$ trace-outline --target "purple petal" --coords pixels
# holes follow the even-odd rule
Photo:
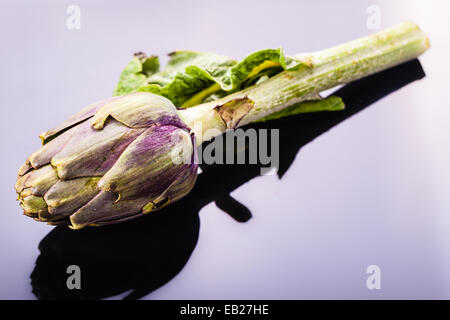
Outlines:
[[[92,104],[86,107],[62,123],[55,128],[41,134],[40,136],[44,144],[54,138],[62,132],[82,122],[91,117],[104,105],[109,102],[117,99],[119,97],[112,97]]]
[[[105,191],[102,191],[95,197],[85,205],[75,212],[70,218],[73,228],[78,229],[91,224],[96,224],[97,222],[119,218],[141,212],[143,206],[149,200],[144,197],[127,201],[117,201],[117,195],[113,193]]]
[[[179,117],[177,110],[170,100],[155,94],[143,92],[139,92],[119,97],[118,99],[106,104],[96,112],[92,120],[92,126],[97,129],[102,129],[107,118],[111,117],[127,126],[131,128],[147,128],[155,124],[162,125],[172,125],[185,128],[185,126]]]
[[[65,181],[61,180],[56,183],[53,187],[48,190],[44,196],[44,198],[48,206],[48,210],[51,215],[58,216],[71,214],[87,203],[99,193],[99,189],[97,187],[97,183],[100,178],[98,177],[87,177],[85,178],[79,178]]]
[[[152,195],[153,200],[162,194],[178,176],[178,174],[190,166],[182,162],[176,163],[174,156],[178,152],[183,151],[192,153],[195,149],[192,143],[191,138],[188,132],[173,126],[153,126],[140,135],[135,141],[128,146],[111,169],[105,174],[98,184],[101,189],[107,191],[116,192],[120,194],[120,199],[127,199],[135,197],[143,193]]]
[[[75,128],[76,131],[72,138],[61,151],[54,156],[51,161],[52,165],[56,167],[58,172],[58,176],[62,179],[71,179],[77,177],[83,177],[100,176],[106,173],[114,164],[126,147],[142,133],[145,129],[131,129],[113,120],[107,124],[103,130],[96,130],[91,127],[89,121],[81,124]]]

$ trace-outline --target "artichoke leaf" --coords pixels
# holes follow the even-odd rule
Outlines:
[[[294,70],[303,65],[308,66],[307,59],[296,59],[285,56],[283,50],[279,49],[267,49],[254,52],[239,62],[227,57],[210,53],[187,51],[177,51],[170,54],[170,60],[161,71],[149,74],[145,74],[142,62],[135,57],[129,64],[122,73],[115,91],[115,95],[130,93],[140,91],[153,93],[164,96],[173,102],[178,108],[187,108],[202,103],[205,99],[218,92],[229,94],[233,92],[252,85],[262,76],[271,76],[284,70]]]

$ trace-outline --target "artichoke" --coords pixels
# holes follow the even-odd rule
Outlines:
[[[71,223],[71,228],[78,229],[88,225],[101,225],[123,221],[159,209],[170,202],[176,201],[188,193],[195,183],[198,165],[196,159],[195,139],[189,128],[182,122],[173,104],[164,97],[150,93],[134,93],[129,95],[111,98],[91,105],[76,114],[56,128],[40,135],[44,147],[31,155],[20,169],[15,188],[25,214],[38,220],[52,224]]]
[[[42,134],[43,147],[32,155],[20,169],[15,188],[25,215],[53,224],[70,223],[72,228],[78,229],[88,225],[101,225],[124,221],[158,209],[185,196],[192,189],[196,179],[198,164],[196,146],[230,129],[253,123],[305,112],[343,110],[344,104],[340,98],[332,97],[322,99],[319,94],[323,91],[361,78],[413,59],[425,52],[430,46],[428,38],[415,23],[406,22],[370,36],[311,54],[301,54],[286,58],[281,50],[263,50],[252,54],[239,63],[221,56],[191,52],[175,52],[165,69],[158,71],[159,63],[156,57],[145,57],[140,54],[132,60],[122,73],[114,94],[119,95],[90,105],[54,129]]]

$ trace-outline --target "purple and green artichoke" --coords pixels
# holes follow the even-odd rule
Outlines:
[[[306,112],[343,110],[344,106],[342,99],[332,96],[322,100],[319,94],[326,90],[416,58],[430,47],[427,36],[414,23],[406,22],[370,36],[315,53],[286,57],[281,49],[269,49],[256,52],[239,62],[219,55],[186,51],[172,53],[167,66],[160,71],[158,57],[137,54],[122,72],[112,98],[90,105],[54,129],[42,134],[43,147],[29,157],[20,169],[15,188],[25,215],[53,224],[68,223],[76,229],[89,225],[101,225],[120,222],[154,211],[185,196],[195,184],[198,165],[196,149],[197,145],[227,130],[253,123]]]
[[[195,138],[181,120],[174,105],[164,97],[149,93],[135,93],[125,96],[111,98],[91,105],[79,112],[56,128],[40,135],[44,144],[42,148],[31,155],[20,169],[15,188],[25,214],[38,220],[54,223],[71,223],[73,228],[78,229],[88,225],[99,225],[123,221],[155,210],[186,195],[192,188],[195,183],[198,163],[195,159]],[[186,161],[186,154],[191,158]]]

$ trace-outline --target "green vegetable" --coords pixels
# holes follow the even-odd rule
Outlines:
[[[418,57],[429,48],[428,38],[415,24],[407,22],[373,35],[316,53],[299,55],[287,59],[280,50],[265,50],[252,54],[239,63],[222,56],[184,51],[173,54],[167,66],[160,72],[158,59],[138,54],[122,73],[115,93],[124,95],[92,104],[53,129],[42,134],[43,147],[31,155],[20,169],[15,187],[24,213],[38,220],[53,223],[71,223],[73,228],[121,222],[158,209],[186,195],[192,188],[195,182],[197,167],[195,146],[225,131],[258,121],[266,121],[293,114],[323,110],[341,110],[344,104],[339,97],[317,98],[322,91],[363,77]],[[179,163],[182,158],[191,160]],[[187,107],[180,110],[176,106]]]
[[[134,93],[120,97],[104,100],[92,105],[55,129],[41,135],[45,143],[41,149],[31,155],[20,169],[15,189],[25,214],[40,221],[46,221],[52,223],[70,223],[73,228],[78,229],[88,225],[100,225],[123,221],[158,209],[186,195],[192,188],[195,182],[198,164],[193,161],[195,145],[194,138],[179,118],[176,109],[170,101],[163,97],[148,93]],[[183,161],[186,156],[188,161]]]

